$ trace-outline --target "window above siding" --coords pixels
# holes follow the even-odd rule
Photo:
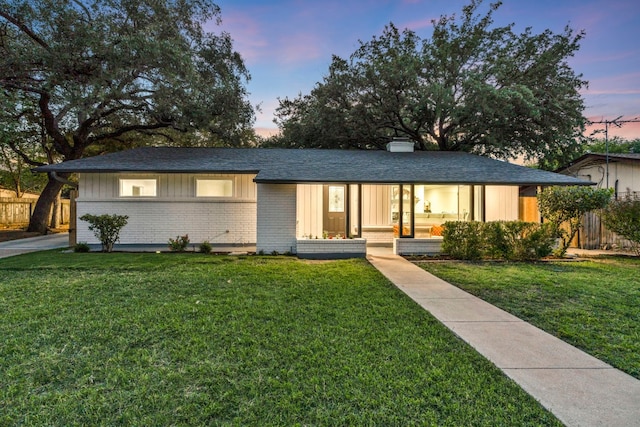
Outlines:
[[[120,184],[119,191],[120,197],[156,197],[157,193],[157,179],[120,179]]]
[[[233,179],[196,179],[196,197],[233,197]]]

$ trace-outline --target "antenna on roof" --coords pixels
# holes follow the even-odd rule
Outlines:
[[[605,149],[606,171],[606,187],[609,188],[609,155],[608,132],[609,126],[612,125],[618,128],[621,128],[623,124],[630,123],[635,123],[640,122],[640,118],[638,117],[631,119],[625,120],[621,120],[623,116],[619,116],[612,120],[608,120],[602,119],[599,121],[587,121],[587,125],[601,124],[605,125],[604,131],[605,135]],[[598,132],[601,132],[601,130],[597,131],[593,131],[592,135]]]

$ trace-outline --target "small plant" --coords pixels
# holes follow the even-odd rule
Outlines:
[[[90,246],[85,242],[79,242],[75,244],[73,248],[73,251],[77,253],[86,253],[90,252]]]
[[[205,240],[199,246],[199,251],[202,253],[206,254],[210,254],[212,251],[212,246],[210,242]]]
[[[112,252],[115,242],[119,241],[119,234],[122,228],[127,224],[128,216],[126,215],[111,215],[107,214],[99,215],[85,214],[78,219],[89,222],[89,230],[93,231],[95,236],[100,240],[103,252]]]
[[[168,244],[170,251],[175,252],[184,252],[189,244],[190,242],[188,235],[187,233],[186,235],[182,236],[178,236],[174,239],[170,238]]]
[[[329,236],[328,231],[324,230],[322,234],[322,238],[325,239],[329,238]]]

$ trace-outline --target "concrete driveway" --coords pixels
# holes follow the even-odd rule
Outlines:
[[[69,247],[69,237],[68,233],[59,233],[15,240],[4,242],[0,242],[0,258],[4,258],[21,254],[45,250]]]

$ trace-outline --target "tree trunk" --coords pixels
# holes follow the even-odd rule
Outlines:
[[[50,228],[55,229],[59,228],[60,224],[61,208],[61,202],[60,191],[54,199],[52,207],[51,215]]]
[[[42,192],[36,204],[29,224],[28,231],[33,232],[37,232],[45,235],[47,231],[47,226],[49,222],[51,209],[54,202],[61,190],[64,184],[56,180],[49,176],[49,180]],[[69,174],[59,174],[62,178],[67,178]]]

